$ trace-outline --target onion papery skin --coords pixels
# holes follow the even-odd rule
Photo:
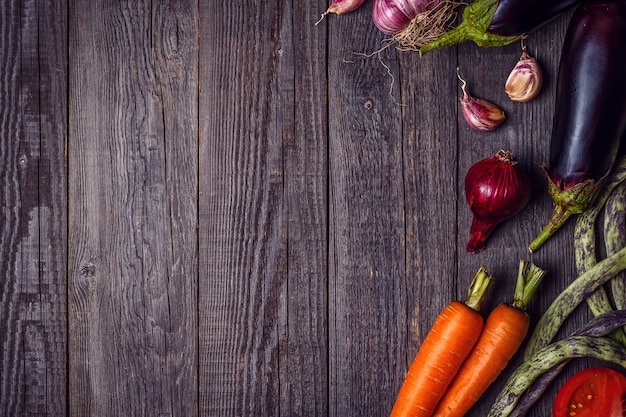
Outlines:
[[[529,179],[523,170],[517,165],[517,161],[511,152],[502,150],[492,156],[475,163],[468,171],[465,178],[465,191],[468,204],[473,215],[472,224],[470,230],[470,238],[466,248],[467,252],[476,253],[484,249],[488,238],[497,225],[519,213],[528,204],[531,194],[531,185]]]

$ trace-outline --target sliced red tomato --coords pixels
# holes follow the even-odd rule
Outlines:
[[[553,407],[553,417],[626,417],[626,376],[619,372],[605,367],[596,367],[583,370],[575,374],[562,386],[557,395]]]

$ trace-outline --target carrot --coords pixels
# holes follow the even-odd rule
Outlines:
[[[408,371],[391,413],[391,417],[426,417],[431,415],[436,405],[471,349],[478,339],[483,326],[483,318],[479,312],[484,296],[493,283],[493,278],[482,265],[470,284],[467,299],[463,302],[455,300],[448,304],[442,311],[435,321],[420,348]]]
[[[464,416],[502,372],[521,345],[529,329],[530,319],[525,309],[546,272],[533,264],[529,266],[527,261],[521,261],[518,275],[513,304],[501,303],[489,314],[480,337],[437,406],[432,417],[460,417]]]

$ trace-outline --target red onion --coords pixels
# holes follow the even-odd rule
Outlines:
[[[468,170],[465,180],[465,189],[467,201],[473,214],[473,218],[470,233],[470,239],[466,249],[471,253],[475,253],[485,248],[487,239],[496,225],[520,212],[529,202],[531,191],[531,184],[526,174],[518,167],[516,159],[510,151],[499,150],[495,155],[477,162]]]

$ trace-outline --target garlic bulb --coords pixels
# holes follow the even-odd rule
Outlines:
[[[452,25],[456,17],[456,10],[464,0],[375,0],[373,11],[373,20],[378,29],[384,33],[390,35],[405,48],[416,49],[444,34]]]
[[[507,78],[505,85],[505,91],[511,100],[517,102],[527,102],[535,98],[541,90],[543,79],[542,72],[538,61],[527,53],[525,48],[523,48],[522,55]]]
[[[373,20],[376,26],[384,33],[391,35],[398,33],[408,25],[412,17],[411,15],[407,15],[405,11],[406,2],[403,0],[376,0],[373,9]]]

